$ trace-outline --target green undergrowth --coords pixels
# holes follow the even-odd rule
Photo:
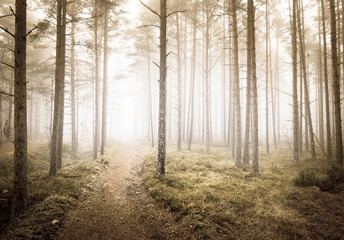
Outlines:
[[[309,154],[301,155],[300,166],[293,166],[289,148],[272,151],[269,155],[261,152],[259,158],[261,176],[257,177],[252,176],[250,166],[246,165],[241,168],[236,168],[230,153],[225,147],[213,147],[210,154],[205,153],[203,146],[196,145],[191,152],[187,151],[177,152],[173,148],[167,150],[166,165],[166,176],[158,178],[154,177],[155,173],[156,154],[154,150],[146,156],[144,168],[144,182],[148,192],[163,207],[174,213],[177,219],[190,229],[198,239],[340,239],[344,234],[344,196],[342,191],[332,192],[323,192],[317,186],[303,187],[295,186],[294,180],[302,169],[310,169],[314,174],[314,179],[326,179],[327,171],[331,168],[321,156],[313,163]]]
[[[13,180],[13,154],[0,155],[0,191],[2,202],[0,238],[5,239],[52,239],[58,228],[63,220],[65,215],[68,210],[76,206],[78,202],[86,197],[91,192],[96,188],[95,183],[99,176],[116,156],[116,148],[108,149],[107,155],[100,157],[95,161],[92,161],[92,153],[89,152],[79,153],[77,159],[70,159],[70,146],[64,146],[63,159],[63,166],[54,178],[48,175],[49,169],[49,148],[47,144],[30,149],[28,155],[28,195],[27,208],[26,212],[15,221],[6,227],[9,222]],[[1,230],[3,233],[1,237]]]

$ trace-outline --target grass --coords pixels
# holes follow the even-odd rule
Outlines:
[[[301,172],[311,175],[311,179],[326,179],[327,172],[330,167],[323,158],[319,157],[317,161],[313,162],[309,154],[302,154],[299,167],[293,166],[288,149],[273,151],[268,155],[262,152],[259,159],[261,176],[253,177],[251,173],[251,167],[236,168],[228,150],[222,147],[212,147],[212,154],[206,154],[202,146],[195,146],[191,152],[183,151],[178,153],[173,149],[168,149],[166,161],[166,176],[159,178],[154,178],[155,170],[156,152],[152,150],[152,152],[146,156],[144,168],[144,183],[150,195],[163,207],[174,213],[177,219],[190,228],[196,238],[201,239],[341,239],[344,235],[344,196],[343,191],[331,192],[323,192],[317,186],[303,187],[295,186],[294,182]]]
[[[95,181],[98,177],[115,157],[116,153],[116,148],[108,149],[107,155],[100,157],[96,161],[92,161],[92,155],[90,152],[80,153],[77,159],[70,159],[70,146],[64,146],[63,159],[63,168],[59,171],[55,177],[49,177],[49,148],[47,144],[43,144],[29,149],[28,158],[28,194],[27,209],[25,213],[14,222],[8,225],[10,217],[13,175],[13,153],[8,153],[0,156],[0,197],[1,201],[0,226],[0,239],[51,239],[54,235],[63,220],[65,215],[68,210],[76,206],[79,200],[84,199],[95,187]]]

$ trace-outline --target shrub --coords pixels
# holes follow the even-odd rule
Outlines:
[[[304,169],[300,171],[298,175],[293,181],[296,186],[316,186],[318,185],[318,181],[316,180],[315,173],[312,169]]]

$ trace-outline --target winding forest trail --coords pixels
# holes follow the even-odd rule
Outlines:
[[[67,216],[57,235],[57,239],[62,240],[71,239],[75,240],[98,239],[144,240],[149,239],[193,239],[183,227],[174,220],[173,216],[166,211],[156,206],[153,199],[146,194],[141,178],[142,168],[145,152],[144,148],[139,142],[133,143],[123,143],[120,149],[116,159],[103,174],[97,184],[97,188],[84,202],[80,203],[78,207],[70,212]]]

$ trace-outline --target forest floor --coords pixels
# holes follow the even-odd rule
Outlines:
[[[96,189],[84,202],[80,203],[76,209],[70,211],[67,215],[57,235],[57,239],[64,240],[71,239],[75,240],[80,239],[109,239],[113,240],[118,239],[134,240],[155,239],[193,239],[189,231],[174,219],[173,215],[164,209],[158,208],[152,198],[148,196],[143,185],[142,178],[142,168],[145,155],[145,148],[139,143],[128,143],[121,146],[115,161],[111,164],[101,177]]]

